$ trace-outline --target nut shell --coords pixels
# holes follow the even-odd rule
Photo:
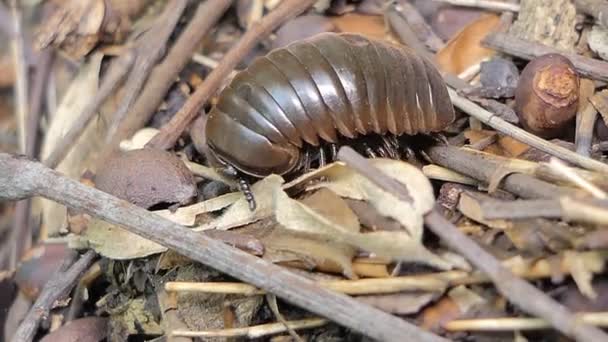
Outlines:
[[[537,135],[546,138],[553,138],[561,134],[563,130],[575,117],[579,99],[579,93],[580,79],[572,63],[564,56],[557,54],[547,54],[533,60],[523,69],[515,94],[516,111],[524,128]]]
[[[186,204],[198,193],[193,175],[183,162],[173,154],[165,151],[153,149],[139,149],[119,154],[108,160],[108,162],[99,169],[95,181],[96,188],[134,204],[147,209],[159,204]]]

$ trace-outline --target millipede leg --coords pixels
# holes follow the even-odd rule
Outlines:
[[[337,144],[336,143],[332,143],[329,145],[330,153],[330,161],[332,161],[332,162],[337,160],[338,148]]]
[[[321,168],[325,166],[326,164],[326,158],[325,151],[322,145],[319,149],[319,168]]]
[[[373,149],[368,145],[366,144],[364,144],[364,149],[365,153],[368,158],[377,158],[377,156]]]
[[[389,155],[388,154],[386,150],[382,146],[378,146],[377,145],[376,150],[381,158],[388,158]]]
[[[310,171],[312,162],[310,156],[310,149],[306,149],[302,156],[302,165],[303,173],[307,173]]]
[[[390,158],[395,159],[399,159],[399,155],[397,150],[391,141],[389,137],[385,136],[382,136],[381,138],[384,146]]]
[[[245,178],[238,178],[238,183],[239,189],[244,195],[249,205],[250,210],[253,211],[255,210],[257,205],[256,204],[254,196],[249,183]]]

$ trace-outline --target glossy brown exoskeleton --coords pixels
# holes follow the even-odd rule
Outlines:
[[[339,143],[345,139],[351,141],[362,136],[376,135],[384,137],[436,132],[443,129],[454,120],[454,111],[443,79],[432,63],[408,48],[354,34],[323,33],[276,50],[255,60],[248,68],[240,72],[221,94],[218,103],[209,114],[206,129],[209,158],[216,161],[236,174],[240,172],[250,176],[261,177],[274,173],[280,175],[291,174],[307,166],[310,149]],[[243,180],[240,185],[247,187]]]

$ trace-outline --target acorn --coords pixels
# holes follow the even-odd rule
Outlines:
[[[547,54],[538,57],[529,62],[523,70],[515,93],[515,109],[524,128],[530,132],[544,138],[553,138],[559,136],[575,117],[579,100],[579,91],[580,79],[572,63],[565,57],[559,54]]]

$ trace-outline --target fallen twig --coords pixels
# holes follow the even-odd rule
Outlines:
[[[376,339],[387,341],[415,340],[420,341],[444,341],[444,339],[421,329],[403,320],[361,303],[345,295],[322,289],[313,282],[280,267],[236,249],[178,224],[172,222],[144,209],[66,177],[36,162],[0,153],[0,198],[15,200],[37,195],[56,201],[78,211],[84,212],[111,223],[119,225],[131,232],[169,248],[186,257],[214,268],[229,275],[275,294],[287,301]]]
[[[93,251],[89,251],[75,262],[74,255],[70,255],[65,261],[61,268],[47,283],[38,297],[36,301],[13,336],[12,340],[16,342],[27,342],[32,341],[41,320],[48,315],[53,306],[56,301],[75,285],[79,278],[87,269],[93,261],[96,255]]]
[[[209,74],[203,83],[192,95],[179,111],[146,146],[149,147],[167,149],[173,146],[182,133],[196,116],[200,109],[215,92],[222,83],[225,78],[248,53],[257,45],[259,41],[267,36],[284,22],[298,15],[311,6],[317,1],[314,0],[287,0],[257,23],[252,26],[242,37],[239,41],[224,57],[220,65]]]
[[[194,16],[177,39],[162,62],[155,67],[146,84],[125,119],[120,123],[112,137],[108,139],[114,145],[105,152],[110,153],[118,146],[118,142],[128,138],[147,123],[159,106],[179,73],[189,61],[198,47],[200,42],[217,22],[232,3],[232,0],[209,0],[198,6]],[[101,162],[106,158],[100,158]]]
[[[448,89],[450,97],[455,106],[489,126],[502,133],[547,153],[564,160],[585,168],[608,174],[608,164],[580,155],[574,152],[545,140],[505,121],[467,99],[459,95],[452,89]]]
[[[430,229],[455,250],[464,256],[474,265],[489,276],[498,290],[512,302],[525,311],[545,319],[556,329],[568,336],[583,341],[593,341],[608,340],[608,335],[599,329],[579,322],[573,314],[565,307],[558,303],[529,283],[517,277],[507,269],[501,265],[499,261],[479,246],[445,218],[438,211],[434,210],[426,215],[425,222]],[[346,163],[358,172],[372,173],[371,181],[378,185],[384,190],[401,198],[410,195],[401,193],[399,189],[392,188],[386,180],[391,178],[378,170],[363,157],[349,147],[342,147],[338,154],[338,158]]]
[[[421,291],[442,292],[447,285],[447,281],[441,280],[433,276],[401,276],[403,277],[376,278],[353,280],[335,280],[319,281],[318,285],[324,288],[334,291],[351,295],[395,293],[405,291]],[[211,282],[167,282],[164,289],[169,292],[194,292],[217,293],[236,293],[246,295],[259,295],[267,293],[249,284],[235,283]]]
[[[445,323],[442,327],[449,331],[512,331],[539,330],[552,328],[550,323],[542,319],[536,318],[502,317],[497,318],[488,318],[461,320],[455,320]],[[575,314],[577,320],[587,324],[602,327],[608,327],[608,312],[592,312],[588,313],[579,313]]]
[[[226,329],[203,331],[194,331],[174,330],[170,332],[170,337],[205,337],[209,338],[216,337],[239,337],[244,336],[250,339],[254,339],[270,335],[284,332],[289,329],[287,328],[296,330],[313,328],[325,325],[329,321],[319,318],[312,318],[294,321],[287,321],[287,326],[283,323],[271,323],[239,328]]]
[[[21,14],[17,7],[17,3],[14,0],[10,2],[11,6],[11,19],[13,35],[11,41],[11,52],[16,75],[15,80],[14,92],[19,142],[19,149],[21,153],[26,153],[26,132],[28,112],[28,79],[27,64],[25,63],[24,38],[22,28]]]
[[[571,61],[581,76],[602,81],[608,81],[608,73],[605,72],[608,70],[608,62],[603,61],[564,51],[535,42],[527,41],[505,33],[496,32],[488,34],[482,42],[482,44],[490,48],[495,49],[510,55],[529,60],[542,55],[550,53],[558,53],[563,55]]]
[[[438,51],[446,44],[433,31],[422,16],[414,6],[408,2],[404,1],[393,1],[386,9],[385,17],[387,18],[391,27],[396,31],[400,31],[402,24],[407,22],[417,37],[418,41],[422,42],[432,51]]]
[[[33,150],[33,146],[28,146],[28,140],[35,138],[37,131],[28,129],[31,125],[31,120],[36,118],[31,118],[28,109],[28,81],[29,77],[28,68],[25,57],[25,40],[22,26],[21,13],[17,7],[17,1],[11,1],[10,4],[11,15],[10,20],[12,33],[11,38],[11,51],[15,74],[14,94],[15,100],[15,109],[17,125],[19,149],[20,153],[32,156]],[[15,210],[15,221],[10,236],[11,241],[9,259],[9,268],[13,269],[21,257],[30,246],[32,237],[29,231],[29,220],[30,204],[29,200],[17,202]]]
[[[137,40],[133,48],[136,56],[132,70],[124,85],[124,94],[121,101],[112,117],[111,123],[106,134],[106,143],[114,141],[114,134],[136,100],[152,69],[165,52],[167,43],[179,20],[188,3],[188,0],[175,0],[167,3],[163,12],[152,27]]]
[[[487,10],[502,12],[502,11],[519,12],[520,8],[519,4],[505,2],[501,1],[483,0],[432,0],[436,2],[441,2],[448,3],[453,5],[479,8]]]
[[[558,173],[560,173],[567,178],[574,184],[585,190],[596,198],[601,199],[605,199],[608,197],[606,193],[602,190],[576,173],[573,169],[569,167],[558,159],[553,157],[548,165],[551,168]]]
[[[435,146],[426,150],[433,162],[442,166],[478,180],[486,184],[491,183],[496,175],[496,171],[502,167],[501,162],[487,157],[483,154],[451,146]],[[501,179],[500,185],[504,189],[523,198],[556,198],[563,195],[569,195],[574,194],[573,190],[546,182],[529,175],[520,173],[511,172]]]

